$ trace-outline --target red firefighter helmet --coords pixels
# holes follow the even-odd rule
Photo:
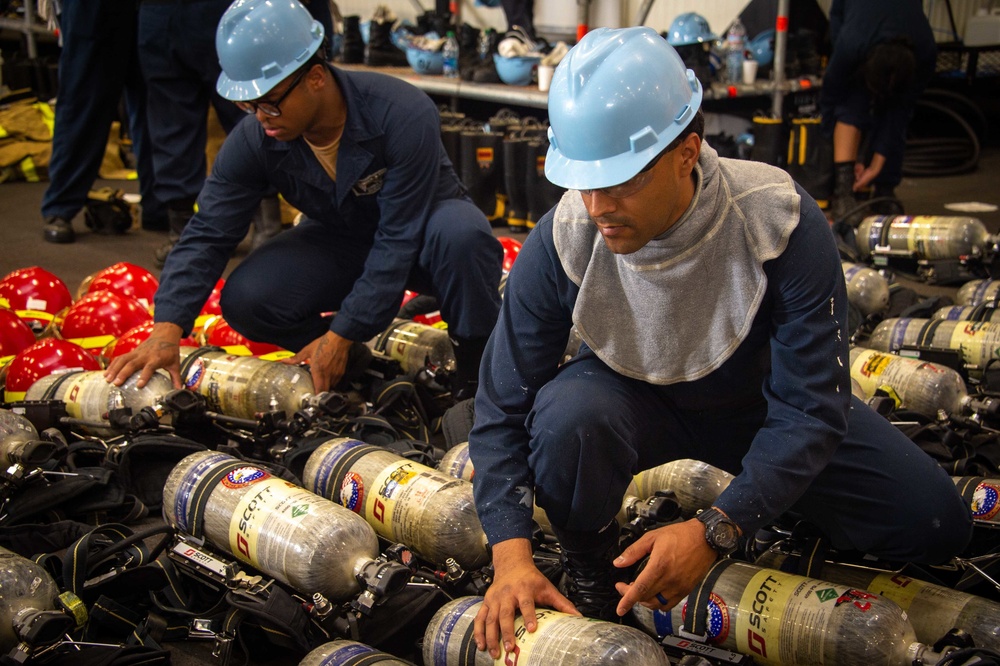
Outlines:
[[[122,296],[108,291],[94,291],[85,295],[68,309],[62,317],[59,330],[62,338],[78,342],[84,349],[96,353],[113,339],[119,337],[134,327],[151,319],[149,311],[136,299]]]
[[[222,315],[220,303],[221,293],[225,283],[225,279],[220,278],[215,285],[199,314],[202,315]]]
[[[0,307],[0,364],[3,358],[12,356],[18,353],[35,342],[35,335],[26,323],[22,321],[14,311],[7,308]]]
[[[57,371],[70,370],[83,370],[88,371],[101,370],[100,365],[95,357],[77,344],[64,340],[45,338],[24,349],[13,358],[7,368],[5,384],[5,400],[9,402],[23,399],[26,392],[34,382]]]
[[[503,260],[502,267],[503,273],[509,273],[516,258],[522,247],[522,242],[514,238],[507,236],[497,237],[503,248]]]
[[[110,360],[133,350],[150,336],[155,321],[149,320],[134,327],[118,338],[109,342],[103,349],[100,355],[106,359]],[[179,345],[184,346],[198,347],[198,344],[191,336],[180,339]]]
[[[36,332],[41,332],[51,321],[53,316],[71,305],[73,300],[69,290],[63,281],[51,273],[37,266],[18,269],[6,275],[0,282],[0,305],[10,308]]]
[[[154,296],[159,285],[158,279],[151,272],[144,268],[127,262],[119,262],[99,271],[85,281],[86,285],[85,294],[103,290],[138,300],[147,310],[152,307]]]
[[[242,346],[248,350],[250,355],[258,356],[284,350],[279,346],[269,343],[252,341],[236,331],[220,315],[207,322],[203,331],[203,337],[206,345],[229,348]]]

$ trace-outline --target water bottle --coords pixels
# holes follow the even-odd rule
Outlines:
[[[491,57],[491,34],[496,31],[491,28],[479,32],[480,34],[477,45],[477,50],[479,62],[487,62]]]
[[[458,64],[459,46],[453,31],[448,31],[443,50],[443,73],[446,78],[457,78],[459,75]]]
[[[744,50],[746,35],[746,30],[739,18],[737,17],[730,28],[726,40],[727,44],[726,65],[728,81],[731,83],[740,83],[742,75],[742,65],[744,58]]]

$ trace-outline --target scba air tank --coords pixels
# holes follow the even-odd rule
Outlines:
[[[932,418],[937,418],[939,410],[951,415],[960,415],[968,396],[964,380],[955,370],[917,359],[899,356],[861,347],[852,347],[850,351],[851,364],[850,369],[852,379],[858,381],[866,395],[874,395],[877,389],[888,387],[898,396],[903,407]]]
[[[27,443],[38,439],[38,434],[36,428],[28,419],[21,415],[5,409],[0,409],[0,464],[7,466],[18,461]]]
[[[172,382],[168,374],[157,370],[143,388],[137,388],[140,373],[135,373],[120,386],[116,386],[105,380],[103,371],[76,371],[45,376],[36,381],[25,394],[25,400],[58,400],[65,403],[67,414],[88,424],[76,426],[87,432],[96,435],[114,435],[117,431],[108,420],[108,413],[113,409],[130,408],[135,415],[144,407],[152,407],[158,404],[166,394],[173,390]]]
[[[442,370],[449,373],[454,372],[456,368],[454,350],[446,330],[437,328],[409,320],[397,319],[388,329],[368,343],[373,350],[382,353],[399,362],[405,373],[415,373],[426,367]]]
[[[970,508],[974,520],[1000,525],[1000,478],[991,478],[967,476],[961,477],[952,477],[960,493]]]
[[[354,641],[338,639],[324,644],[311,651],[299,662],[299,666],[413,666],[412,662],[402,660],[394,656],[378,650],[365,644]]]
[[[946,306],[939,309],[933,313],[932,319],[950,320],[957,321],[983,321],[987,322],[1000,321],[1000,309],[984,304],[980,304],[975,306],[963,305]]]
[[[889,285],[887,280],[876,271],[866,266],[849,262],[842,262],[842,268],[846,282],[848,301],[852,304],[865,316],[884,311],[889,307]]]
[[[271,411],[283,411],[289,416],[301,408],[305,400],[315,392],[310,372],[300,367],[248,356],[235,356],[214,348],[181,347],[181,377],[185,387],[205,397],[210,409],[232,417],[252,419],[258,414]]]
[[[21,611],[29,609],[50,610],[55,608],[59,589],[50,575],[44,567],[0,546],[0,652],[5,654],[17,645],[18,639],[13,627],[14,619]]]
[[[896,353],[904,346],[915,346],[958,351],[971,377],[980,375],[989,361],[1000,357],[1000,325],[987,322],[967,322],[911,318],[891,318],[883,321],[875,328],[866,344],[868,348],[887,352]]]
[[[501,645],[500,658],[493,660],[487,651],[478,651],[473,638],[473,621],[482,604],[482,597],[462,597],[445,604],[432,618],[425,631],[422,652],[424,666],[487,666],[510,664],[521,666],[667,666],[669,662],[663,649],[653,640],[638,630],[630,627],[540,608],[536,610],[537,629],[529,633],[520,614],[515,619],[515,644],[511,651],[505,653]]]
[[[751,656],[757,664],[794,665],[848,664],[871,666],[909,666],[914,660],[910,651],[919,647],[913,629],[902,610],[893,602],[866,591],[730,560],[724,560],[715,566],[726,566],[712,585],[707,598],[706,617],[707,643]],[[638,604],[633,607],[633,615],[643,629],[656,636],[674,635],[682,628],[685,614],[690,611],[686,600],[668,612],[651,610]]]
[[[305,594],[320,592],[333,600],[344,600],[358,593],[360,588],[354,574],[378,555],[378,539],[373,529],[359,516],[298,486],[272,476],[265,470],[222,453],[206,451],[191,454],[180,461],[171,472],[164,486],[163,501],[164,520],[184,533],[198,535],[198,524],[207,540],[216,547]]]
[[[955,297],[955,302],[960,305],[966,305],[973,306],[985,303],[996,302],[1000,296],[1000,280],[990,279],[977,279],[968,282],[961,286],[958,290]]]
[[[946,216],[871,216],[863,219],[856,233],[856,244],[862,259],[869,259],[877,246],[887,246],[892,250],[913,253],[919,259],[956,259],[967,256],[979,256],[984,252],[989,241],[989,234],[980,220],[970,217]]]
[[[835,583],[869,591],[895,603],[903,610],[914,629],[917,640],[932,646],[954,627],[970,633],[976,646],[996,650],[1000,649],[1000,603],[893,572],[881,571],[863,567],[824,562],[819,574],[824,579]],[[762,554],[755,564],[766,568],[785,569],[798,566],[799,556],[772,550]]]
[[[310,455],[303,472],[304,486],[321,496],[331,499],[361,516],[382,536],[390,541],[403,544],[428,561],[442,566],[451,557],[466,569],[479,569],[490,562],[486,537],[475,509],[471,483],[447,475],[385,449],[348,438],[334,438],[323,443]]]
[[[657,490],[673,491],[684,515],[691,516],[699,510],[709,508],[734,478],[730,473],[700,461],[689,459],[679,459],[641,472],[634,477],[640,499],[645,499],[654,495]]]

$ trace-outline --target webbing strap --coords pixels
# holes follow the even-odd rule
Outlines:
[[[921,347],[926,346],[933,346],[932,344],[935,333],[937,329],[945,320],[935,320],[934,319],[926,322],[921,329],[917,337],[916,344]]]
[[[246,462],[238,460],[224,463],[215,468],[208,474],[200,478],[192,490],[186,518],[186,524],[191,535],[198,539],[202,539],[205,510],[212,492],[220,481],[229,473],[236,469],[247,466]]]
[[[707,625],[709,618],[709,598],[715,584],[724,571],[735,562],[728,558],[723,558],[716,562],[702,581],[690,594],[687,601],[687,607],[688,611],[685,615],[682,631],[689,635],[703,637],[707,635]]]

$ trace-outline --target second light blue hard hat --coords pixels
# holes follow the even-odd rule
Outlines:
[[[645,27],[619,29],[600,28],[585,35],[558,65],[552,79],[548,99],[550,144],[545,163],[545,175],[551,182],[568,189],[594,189],[620,184],[633,177],[685,129],[702,103],[703,89],[693,71],[687,68],[675,50],[652,29]]]
[[[681,46],[714,41],[719,37],[713,33],[706,18],[696,12],[687,12],[679,15],[673,20],[667,33],[667,42],[673,46]]]
[[[217,82],[217,91],[222,97],[234,101],[254,100],[266,95],[273,87],[303,65],[322,45],[324,34],[322,24],[314,19],[305,7],[296,0],[236,0],[224,13],[217,28],[216,47],[222,71]]]

